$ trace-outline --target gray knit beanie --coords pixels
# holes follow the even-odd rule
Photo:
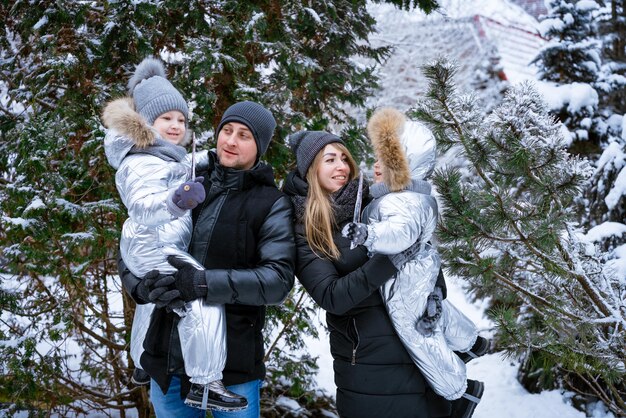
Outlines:
[[[309,168],[318,153],[327,145],[333,143],[339,143],[346,146],[342,139],[335,135],[324,131],[299,131],[289,136],[288,141],[291,148],[296,158],[297,171],[302,179],[306,179],[306,175]]]
[[[137,66],[134,74],[128,82],[128,86],[129,92],[134,100],[136,111],[146,119],[149,125],[152,125],[157,118],[164,113],[174,110],[180,111],[184,116],[187,125],[188,113],[188,107],[186,102],[180,92],[167,80],[164,67],[161,61],[149,56]]]
[[[258,103],[250,101],[243,101],[231,105],[224,113],[216,131],[216,137],[225,124],[231,122],[237,122],[246,125],[253,135],[257,146],[257,161],[267,151],[275,129],[276,125],[275,119],[270,111]]]

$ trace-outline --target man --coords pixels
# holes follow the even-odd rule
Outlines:
[[[215,418],[260,417],[260,386],[265,374],[263,339],[262,331],[265,320],[265,305],[281,303],[293,287],[295,254],[291,203],[276,187],[271,166],[259,161],[269,146],[275,127],[275,120],[269,111],[257,103],[246,101],[234,104],[226,110],[217,128],[217,148],[209,153],[208,170],[197,174],[204,177],[205,200],[194,209],[192,214],[194,228],[189,253],[206,268],[201,271],[182,261],[170,257],[169,262],[179,269],[175,275],[137,282],[121,262],[120,274],[125,287],[138,302],[146,298],[164,309],[156,309],[146,336],[141,365],[152,377],[151,398],[157,416],[196,417],[205,416],[203,411],[186,406],[182,399],[190,391],[189,379],[185,376],[177,330],[178,316],[170,311],[186,302],[200,298],[211,304],[225,304],[227,333],[227,357],[223,380],[228,389],[247,398],[248,408],[235,412],[212,411]]]

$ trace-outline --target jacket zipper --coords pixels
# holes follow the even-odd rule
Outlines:
[[[207,248],[203,251],[201,259],[198,258],[198,261],[203,265],[205,264],[208,253],[208,246],[213,233],[217,216],[214,221],[210,226],[209,231],[207,235],[209,238],[207,244]],[[218,198],[216,203],[217,207],[214,211],[215,213],[219,214],[229,193],[229,188],[222,188],[226,191]],[[200,210],[196,219],[194,220],[192,217],[192,225],[195,226],[198,219],[200,219],[203,213],[209,204],[207,201],[209,199],[205,199]],[[192,236],[190,242],[190,246],[193,241],[196,231],[194,226],[192,229]],[[212,183],[208,193],[209,196],[214,187],[221,187],[215,185]]]
[[[356,356],[357,350],[360,344],[360,339],[357,327],[356,326],[356,319],[352,317],[352,323],[356,339],[356,341],[353,340],[352,357],[351,361],[351,365],[355,365],[356,363]]]

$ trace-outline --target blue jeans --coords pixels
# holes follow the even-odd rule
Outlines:
[[[150,388],[150,396],[157,418],[167,418],[171,417],[182,418],[204,418],[207,414],[200,409],[188,406],[184,403],[184,399],[180,398],[180,386],[181,382],[179,376],[173,376],[166,394],[163,393],[158,385],[155,381],[151,381]],[[254,380],[241,384],[226,387],[233,392],[243,396],[248,400],[248,407],[243,410],[230,412],[216,411],[211,411],[214,418],[260,418],[260,394],[261,380]]]

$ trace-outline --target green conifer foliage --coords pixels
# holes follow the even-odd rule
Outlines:
[[[573,141],[569,152],[590,158],[595,169],[585,186],[585,192],[578,202],[580,218],[586,227],[593,227],[612,222],[623,222],[626,215],[626,197],[623,193],[622,179],[626,177],[626,138],[624,131],[623,118],[626,111],[625,99],[626,85],[626,13],[623,0],[597,1],[551,0],[548,4],[548,14],[541,22],[544,34],[550,40],[534,61],[538,65],[540,78],[561,87],[568,88],[579,96],[585,98],[586,106],[575,105],[572,95],[570,103],[563,103],[562,109],[554,109],[554,112],[567,128]],[[602,238],[601,244],[604,249],[615,251],[626,242],[626,234],[616,234]]]
[[[0,340],[8,342],[0,344],[0,403],[8,406],[8,414],[25,409],[62,416],[84,412],[126,415],[126,411],[137,408],[142,418],[151,414],[145,389],[127,387],[133,366],[127,350],[134,305],[118,283],[116,260],[119,234],[126,214],[115,189],[114,174],[103,153],[104,130],[99,120],[102,107],[109,100],[126,94],[126,83],[136,64],[149,54],[165,58],[169,78],[192,104],[191,128],[197,133],[201,147],[214,145],[213,130],[225,109],[237,100],[255,100],[267,106],[274,114],[279,125],[266,159],[273,165],[279,181],[293,159],[283,140],[287,134],[301,128],[342,130],[356,155],[364,152],[363,132],[343,109],[344,104],[361,106],[377,85],[372,68],[355,64],[355,54],[376,60],[384,58],[388,50],[371,48],[367,39],[375,22],[366,10],[366,1],[318,1],[298,2],[275,0],[252,2],[228,0],[196,1],[140,1],[66,2],[43,0],[0,2],[0,148]],[[299,293],[294,292],[286,304],[273,310],[268,335],[282,335],[289,347],[301,347],[300,333],[314,333]],[[293,379],[296,395],[307,393],[314,358],[302,362],[279,355],[283,345],[269,341],[268,359],[272,376]],[[416,4],[434,9],[436,1],[419,0]]]
[[[606,222],[614,222],[623,223],[626,218],[626,195],[620,185],[626,178],[626,125],[624,119],[626,112],[626,2],[622,0],[612,0],[599,9],[595,19],[596,30],[602,46],[601,51],[602,63],[601,70],[594,86],[599,96],[599,106],[594,118],[593,133],[601,144],[602,152],[599,156],[591,156],[595,161],[596,170],[591,178],[585,194],[584,207],[585,223],[590,226],[596,226]],[[605,238],[601,244],[606,250],[616,249],[626,243],[626,234]]]
[[[442,216],[438,230],[441,251],[446,265],[452,272],[468,279],[474,288],[485,288],[510,298],[499,297],[492,313],[498,325],[499,345],[512,355],[539,354],[546,374],[556,369],[566,378],[565,385],[593,394],[619,416],[625,410],[626,310],[623,278],[617,277],[605,262],[605,256],[584,240],[575,226],[574,198],[579,195],[590,170],[587,163],[568,154],[561,134],[540,94],[529,84],[512,87],[506,94],[504,101],[487,117],[483,116],[473,97],[457,94],[453,84],[454,67],[441,61],[425,67],[424,71],[431,83],[426,97],[411,113],[431,127],[439,144],[446,149],[453,148],[465,161],[461,169],[442,168],[435,173],[434,182],[441,198]]]
[[[595,82],[600,67],[599,46],[594,36],[593,18],[592,13],[597,7],[579,7],[578,2],[569,0],[549,0],[549,13],[542,22],[544,29],[543,35],[551,41],[541,50],[535,61],[540,63],[539,77],[544,80],[553,81],[563,85],[574,82]]]

